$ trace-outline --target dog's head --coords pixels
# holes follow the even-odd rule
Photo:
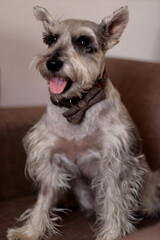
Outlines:
[[[43,39],[44,43],[48,45],[48,48],[45,54],[38,56],[37,67],[41,74],[49,83],[50,94],[58,99],[63,97],[67,98],[71,98],[76,95],[81,96],[81,94],[93,85],[97,79],[102,77],[105,66],[104,57],[106,51],[118,43],[121,35],[128,22],[128,17],[129,15],[127,7],[123,7],[112,13],[112,16],[104,18],[100,24],[95,23],[90,21],[71,19],[63,21],[58,21],[54,20],[47,10],[41,7],[34,7],[34,14],[38,20],[42,21],[44,28]]]

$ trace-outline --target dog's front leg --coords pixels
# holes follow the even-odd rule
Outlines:
[[[104,164],[99,175],[93,184],[93,188],[95,187],[96,192],[95,196],[96,196],[97,209],[96,207],[97,215],[97,240],[114,240],[120,237],[123,237],[134,230],[133,222],[135,221],[134,214],[138,209],[140,201],[139,200],[141,195],[145,170],[142,165],[138,164],[139,161],[138,158],[132,158],[128,160],[131,163],[125,163],[126,157],[124,157],[124,162],[119,159],[113,157],[111,161],[105,159],[103,160]]]
[[[48,172],[48,175],[46,175],[46,179],[43,179],[43,183],[40,190],[37,201],[35,205],[32,209],[28,209],[20,218],[20,220],[25,221],[27,222],[23,226],[19,228],[9,229],[8,232],[8,239],[11,240],[36,240],[40,239],[46,235],[48,236],[48,235],[57,233],[56,227],[58,223],[56,222],[59,218],[54,212],[54,207],[53,210],[51,205],[56,204],[59,192],[59,191],[63,187],[59,184],[67,180],[65,179],[64,178],[64,174],[62,177],[60,171],[59,172],[59,180],[55,180],[56,176],[57,178],[58,171],[54,173],[54,168],[52,168],[52,166],[48,166],[48,168],[50,167],[50,172],[53,171],[52,174]]]
[[[49,214],[49,210],[51,206],[51,201],[53,196],[53,192],[51,191],[45,195],[41,193],[39,194],[38,199],[33,209],[28,209],[20,218],[20,220],[27,220],[23,227],[11,229],[8,230],[8,239],[13,240],[18,240],[16,239],[23,240],[36,240],[43,236],[46,232],[47,228],[50,232],[52,229],[52,233],[54,230],[54,226],[50,218]]]
[[[67,186],[67,179],[68,175],[64,173],[62,168],[61,168],[57,165],[48,164],[45,169],[42,170],[46,172],[46,176],[42,181],[42,182],[40,190],[37,201],[34,207],[34,208],[28,210],[21,216],[20,220],[26,220],[26,221],[25,225],[19,228],[9,229],[8,232],[8,239],[13,240],[37,240],[43,237],[47,234],[48,235],[52,234],[57,233],[56,227],[57,225],[57,221],[59,218],[54,212],[54,207],[52,210],[52,205],[54,204],[55,205],[58,199],[59,193],[59,191],[63,189],[64,190]]]
[[[40,189],[37,201],[34,207],[28,210],[21,216],[20,220],[25,221],[25,225],[19,228],[9,229],[7,235],[9,240],[37,240],[41,238],[47,234],[55,233],[58,231],[56,229],[58,216],[54,215],[54,208],[52,212],[52,205],[57,202],[60,191],[68,188],[69,186],[68,179],[69,181],[69,176],[65,169],[61,165],[60,160],[55,157],[52,150],[53,148],[53,137],[49,135],[43,121],[38,122],[26,137],[24,143],[25,141],[26,151],[28,156],[27,161],[27,168],[30,175],[39,185]]]

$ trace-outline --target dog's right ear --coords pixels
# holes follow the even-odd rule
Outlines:
[[[33,12],[37,20],[38,20],[42,21],[44,28],[48,33],[50,28],[50,27],[54,25],[54,21],[52,17],[48,11],[44,8],[39,6],[35,6],[33,9]]]

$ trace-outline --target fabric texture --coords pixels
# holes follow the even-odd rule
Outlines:
[[[88,109],[93,105],[105,99],[106,97],[104,91],[102,89],[95,87],[93,88],[91,88],[85,97],[78,102],[77,105],[73,105],[70,109],[64,112],[63,115],[67,120],[69,122],[73,124],[78,124],[82,122],[84,115],[87,109]]]

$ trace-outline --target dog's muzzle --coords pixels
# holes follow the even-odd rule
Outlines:
[[[61,94],[66,91],[71,87],[72,82],[69,78],[65,76],[61,76],[59,73],[62,68],[64,64],[63,61],[62,61],[58,59],[49,59],[46,63],[47,68],[49,71],[53,73],[53,77],[49,79],[50,83],[49,84],[49,89],[52,95],[53,94],[57,94],[57,95]]]

